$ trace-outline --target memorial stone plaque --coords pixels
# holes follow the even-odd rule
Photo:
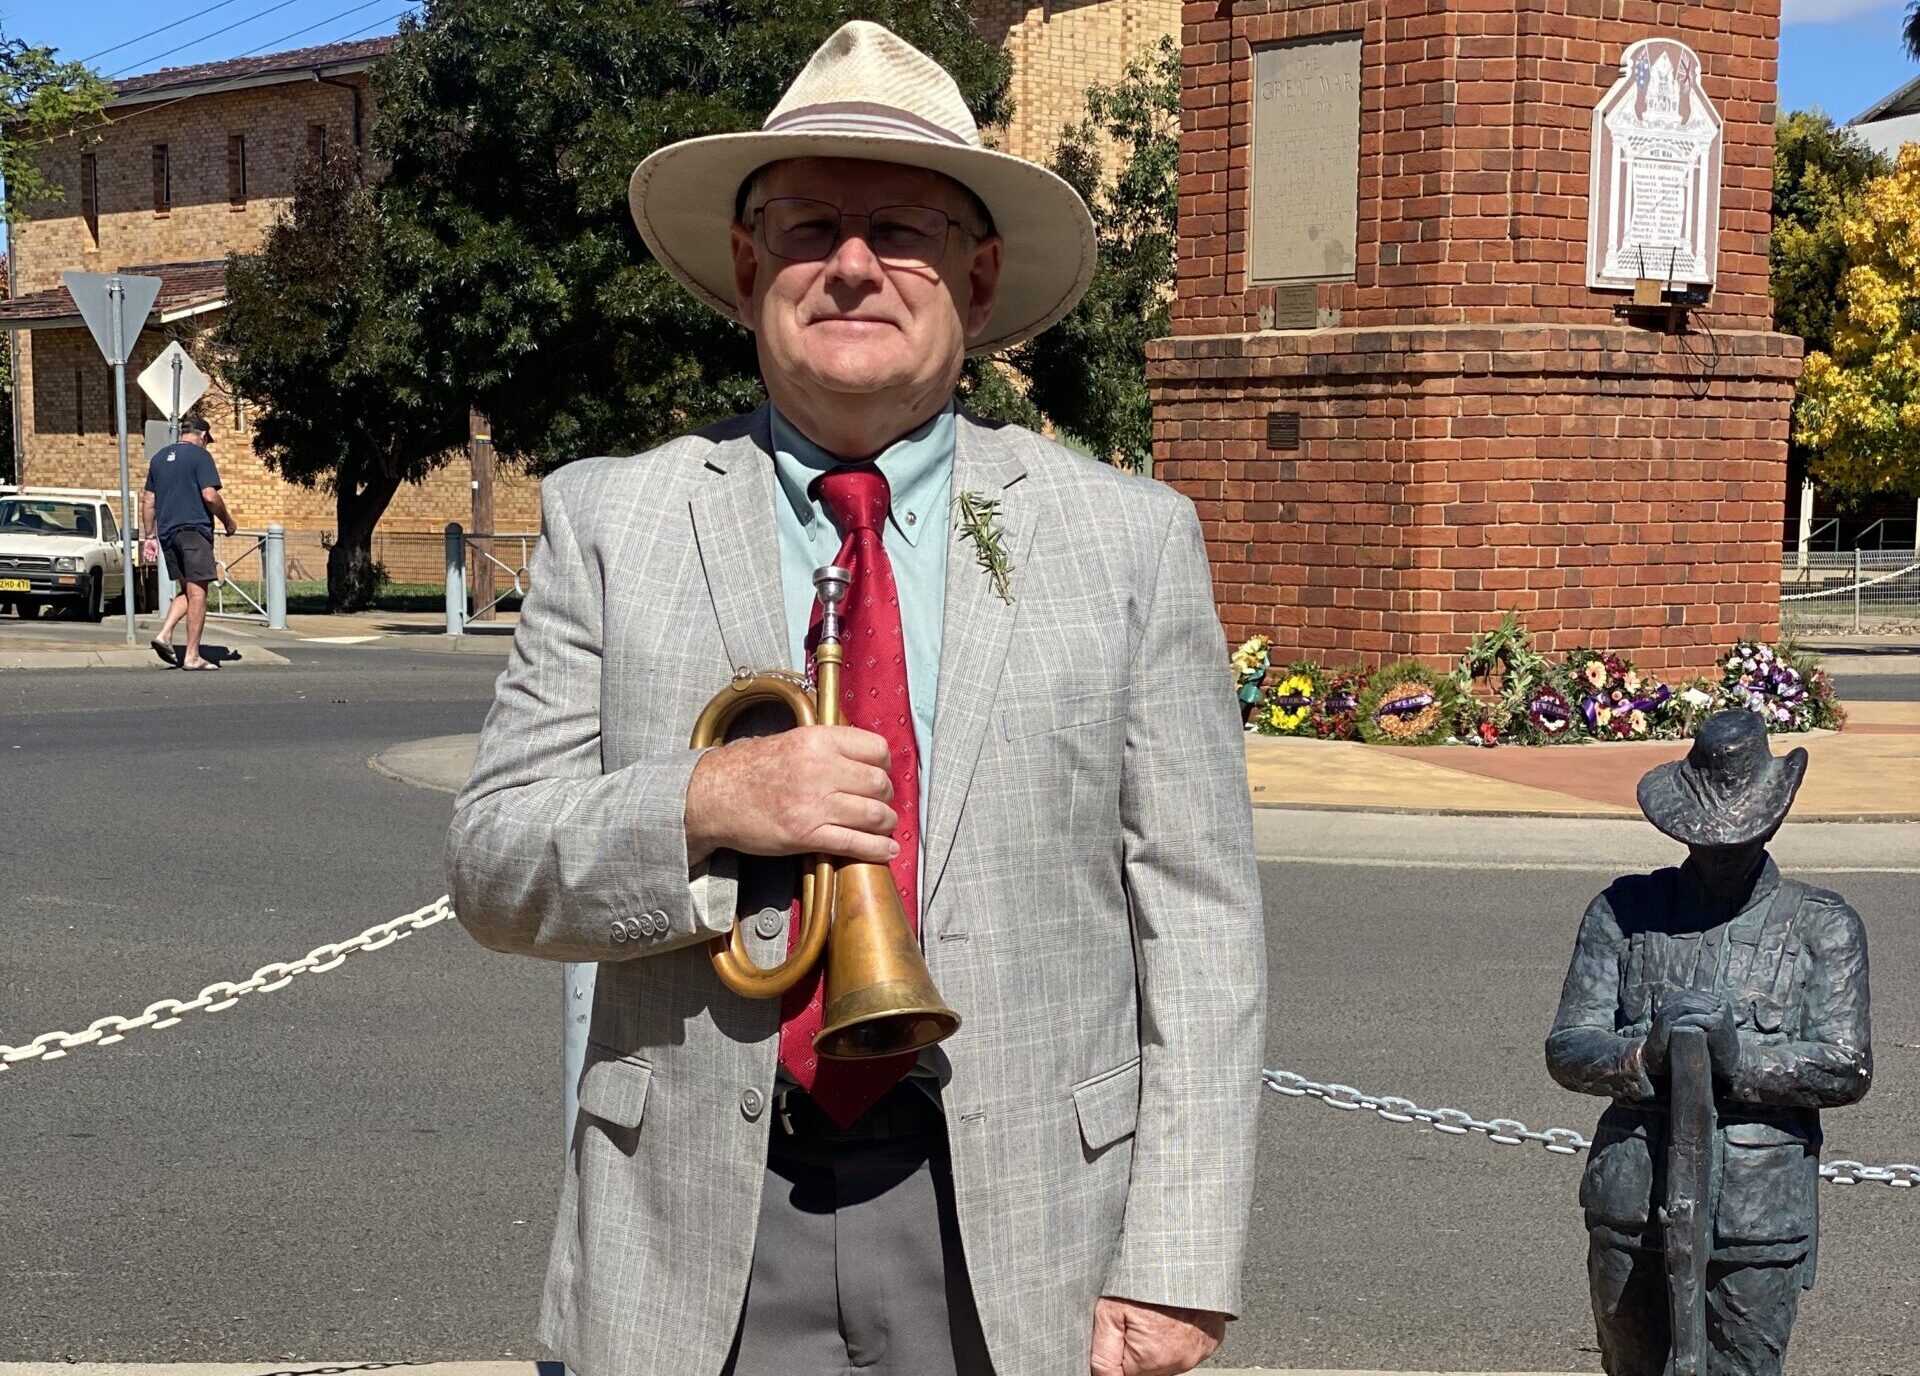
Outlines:
[[[1672,39],[1646,39],[1629,46],[1622,60],[1622,74],[1594,112],[1590,180],[1588,279],[1594,289],[1632,290],[1638,278],[1676,285],[1711,285],[1716,277],[1721,201],[1723,125],[1700,82],[1700,60],[1689,47]]]
[[[1254,60],[1249,274],[1254,284],[1351,280],[1355,270],[1359,152],[1361,39],[1355,34],[1257,48]]]

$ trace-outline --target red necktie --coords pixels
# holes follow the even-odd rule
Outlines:
[[[847,724],[876,733],[886,741],[891,757],[892,805],[899,818],[893,836],[901,849],[889,865],[910,925],[918,931],[919,777],[898,592],[881,534],[889,512],[889,491],[884,476],[870,464],[835,468],[817,480],[820,498],[845,536],[836,563],[851,570],[850,592],[843,606],[843,710]],[[800,982],[783,997],[779,1060],[790,1076],[843,1127],[851,1124],[911,1070],[917,1058],[912,1054],[856,1061],[819,1059],[811,1043],[823,1024],[824,959],[811,979]],[[792,917],[792,939],[799,939],[797,902]]]

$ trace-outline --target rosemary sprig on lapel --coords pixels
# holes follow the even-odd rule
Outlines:
[[[1011,565],[1004,546],[999,521],[1000,502],[977,493],[962,491],[955,498],[956,532],[973,544],[978,565],[992,578],[995,591],[1005,603],[1011,604],[1013,600],[1010,587]]]

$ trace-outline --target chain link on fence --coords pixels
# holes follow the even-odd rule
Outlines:
[[[1790,561],[1785,571],[1781,593],[1783,626],[1795,631],[1889,632],[1920,626],[1920,559],[1911,549],[1807,552],[1803,568]]]
[[[1560,1127],[1536,1131],[1515,1118],[1479,1119],[1457,1108],[1428,1109],[1402,1097],[1374,1095],[1340,1083],[1321,1084],[1289,1071],[1267,1069],[1262,1073],[1267,1087],[1289,1098],[1315,1098],[1329,1108],[1346,1112],[1367,1111],[1391,1123],[1425,1125],[1450,1136],[1484,1135],[1491,1142],[1509,1147],[1536,1143],[1555,1155],[1575,1155],[1591,1147],[1592,1142],[1575,1130]],[[1903,1163],[1873,1167],[1848,1158],[1822,1163],[1821,1178],[1831,1184],[1880,1183],[1903,1189],[1920,1185],[1920,1165]]]
[[[297,976],[327,972],[338,967],[349,955],[378,950],[454,916],[449,898],[443,896],[423,908],[375,926],[342,941],[325,944],[294,961],[268,963],[240,982],[218,981],[206,987],[190,1000],[161,999],[131,1018],[108,1014],[79,1032],[48,1032],[21,1046],[0,1045],[0,1073],[26,1062],[56,1060],[81,1047],[113,1045],[134,1030],[170,1028],[191,1012],[219,1012],[233,1006],[241,997],[282,989]]]

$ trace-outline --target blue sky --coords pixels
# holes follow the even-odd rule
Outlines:
[[[103,72],[133,74],[171,66],[393,31],[408,0],[71,0],[0,0],[0,31],[33,44],[50,44],[69,57],[88,58]],[[1779,101],[1783,110],[1817,106],[1844,121],[1920,73],[1901,48],[1899,33],[1906,0],[1785,0]],[[202,10],[209,12],[134,43],[127,40]]]

